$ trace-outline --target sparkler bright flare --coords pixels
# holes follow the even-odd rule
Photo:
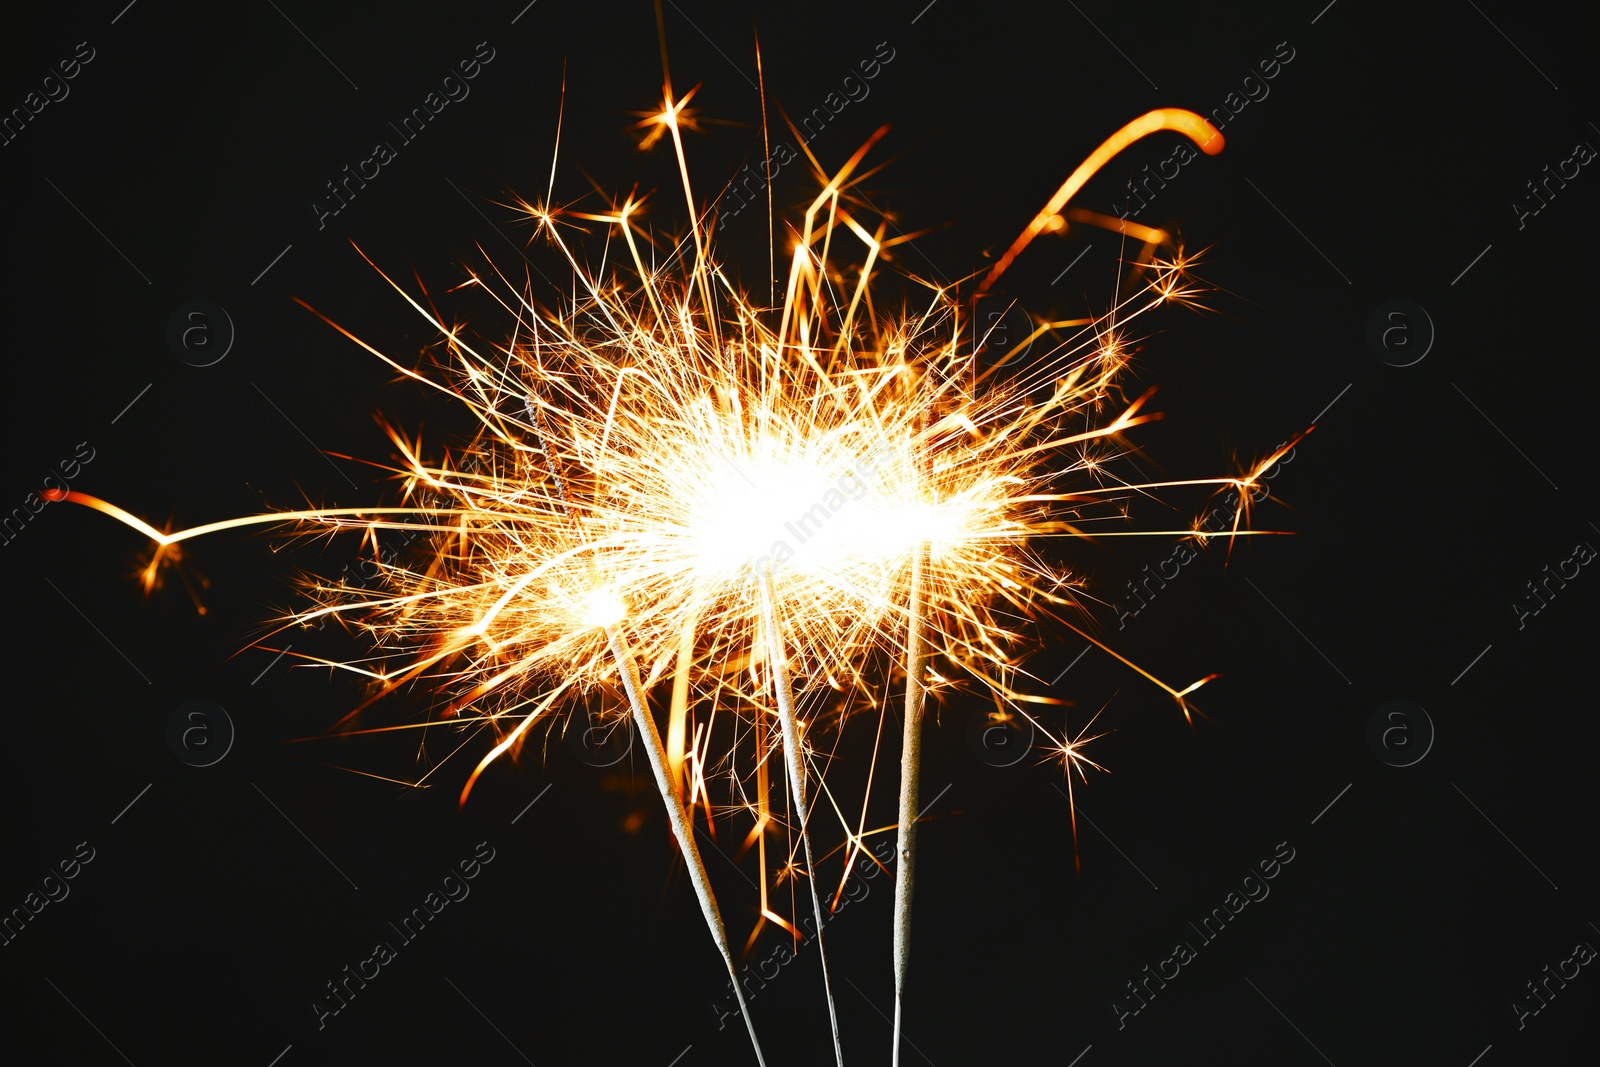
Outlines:
[[[484,343],[441,318],[426,293],[413,294],[371,265],[438,332],[445,358],[429,370],[397,361],[325,317],[328,323],[406,378],[460,401],[479,428],[464,448],[428,459],[420,442],[391,427],[404,503],[393,507],[288,510],[163,532],[117,506],[74,491],[61,496],[113,516],[164,549],[200,535],[277,524],[308,534],[355,532],[372,545],[385,530],[423,537],[416,562],[387,562],[381,590],[314,581],[311,606],[283,622],[306,625],[334,619],[372,640],[374,657],[343,662],[303,658],[363,676],[372,691],[329,735],[354,736],[354,718],[400,687],[424,680],[446,699],[425,721],[375,729],[493,730],[499,739],[465,779],[462,804],[486,768],[594,692],[623,692],[712,939],[729,972],[758,1062],[762,1054],[694,833],[697,806],[711,819],[710,782],[728,780],[762,855],[762,919],[798,931],[767,904],[769,827],[794,833],[782,871],[808,879],[837,1059],[843,1058],[824,944],[812,816],[832,808],[846,836],[845,878],[872,831],[845,818],[815,761],[824,695],[840,721],[857,706],[888,714],[876,697],[897,665],[905,680],[894,926],[895,1062],[909,960],[922,725],[929,690],[969,683],[1052,737],[1026,706],[1061,702],[1023,691],[1032,624],[1049,619],[1078,633],[1167,692],[1188,717],[1193,686],[1171,688],[1071,622],[1080,581],[1038,551],[1046,539],[1127,536],[1116,501],[1128,493],[1178,485],[1250,486],[1271,460],[1248,476],[1129,485],[1107,473],[1126,432],[1155,417],[1118,394],[1130,323],[1162,305],[1193,300],[1189,260],[1164,232],[1066,207],[1079,188],[1126,144],[1157,131],[1178,131],[1215,155],[1223,138],[1197,114],[1157,110],[1120,129],[1077,169],[978,286],[986,293],[1036,235],[1073,223],[1103,225],[1143,244],[1133,263],[1140,284],[1101,316],[1036,325],[1039,356],[1022,366],[967,340],[955,289],[928,283],[922,312],[890,317],[874,306],[874,274],[904,240],[855,198],[855,174],[882,129],[831,175],[815,162],[821,187],[794,233],[778,306],[758,307],[716,261],[692,189],[680,131],[690,94],[674,99],[669,81],[651,134],[674,145],[692,234],[660,266],[656,236],[640,226],[646,203],[631,196],[595,212],[521,201],[520,208],[572,270],[573,292],[551,307],[491,266],[457,288],[483,294],[515,324],[508,338]],[[563,237],[579,222],[599,223],[631,270],[592,271]],[[765,756],[782,751],[790,819],[772,809]],[[713,719],[728,707],[739,723],[727,752],[711,752]],[[666,741],[649,705],[651,687],[672,677]],[[1082,774],[1084,735],[1046,746]],[[849,243],[863,251],[848,271],[835,251]],[[1192,536],[1186,529],[1135,533],[1139,536]]]

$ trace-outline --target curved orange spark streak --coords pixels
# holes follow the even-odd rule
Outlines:
[[[1164,131],[1176,131],[1186,136],[1208,155],[1217,155],[1225,145],[1223,135],[1204,118],[1190,111],[1177,108],[1164,108],[1151,111],[1125,125],[1105,141],[1078,166],[1012,244],[984,279],[978,290],[980,294],[988,291],[1016,258],[1038,234],[1046,230],[1073,196],[1107,163],[1129,145],[1153,133]]]

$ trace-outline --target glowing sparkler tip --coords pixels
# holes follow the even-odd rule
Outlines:
[[[607,628],[615,625],[626,616],[627,610],[621,599],[612,590],[597,588],[588,593],[581,602],[581,620],[587,625],[598,628]]]

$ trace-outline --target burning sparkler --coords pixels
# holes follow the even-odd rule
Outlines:
[[[426,678],[449,699],[428,721],[384,728],[493,727],[499,739],[465,779],[462,803],[487,767],[593,690],[623,690],[709,930],[731,977],[758,1061],[762,1056],[693,829],[698,803],[710,819],[709,778],[725,771],[740,788],[763,854],[762,918],[795,928],[766,905],[766,827],[772,823],[765,754],[781,750],[795,837],[785,869],[808,878],[837,1060],[844,1060],[825,955],[808,783],[826,784],[812,761],[818,727],[802,713],[808,693],[866,693],[898,663],[905,680],[894,929],[896,1063],[909,955],[923,710],[929,688],[947,684],[934,665],[967,679],[1050,735],[1024,705],[1058,703],[1017,686],[1029,642],[1008,617],[1058,620],[1165,690],[1188,716],[1190,692],[1169,687],[1070,622],[1079,582],[1032,547],[1040,538],[1117,536],[1116,495],[1167,485],[1249,485],[1248,477],[1128,486],[1103,473],[1122,434],[1148,420],[1143,397],[1111,409],[1126,356],[1119,331],[1156,307],[1192,298],[1185,257],[1164,232],[1066,207],[1082,184],[1127,144],[1157,131],[1178,131],[1215,155],[1223,138],[1199,116],[1171,108],[1149,113],[1115,133],[1077,169],[978,286],[986,293],[1035,236],[1073,222],[1107,226],[1138,242],[1137,287],[1099,317],[1038,325],[1045,353],[1024,366],[983,359],[983,341],[966,342],[956,290],[927,283],[924,310],[901,318],[878,314],[872,296],[875,272],[899,242],[853,198],[854,176],[882,129],[831,175],[817,164],[821,187],[795,231],[786,283],[776,307],[762,308],[721,269],[703,227],[679,133],[689,95],[674,97],[669,79],[651,136],[673,143],[691,224],[676,273],[656,264],[643,201],[630,196],[594,212],[559,207],[547,196],[519,206],[571,268],[575,294],[552,309],[492,266],[458,287],[485,293],[515,324],[506,340],[481,344],[371,264],[438,333],[447,356],[439,374],[406,365],[326,320],[405,377],[462,402],[481,429],[464,448],[433,461],[403,431],[391,429],[405,501],[392,507],[299,510],[225,520],[177,532],[160,531],[115,505],[75,492],[60,495],[111,515],[153,541],[156,566],[189,538],[255,525],[289,525],[304,532],[419,533],[429,547],[418,564],[387,563],[379,592],[344,583],[312,583],[314,606],[284,621],[305,625],[335,619],[373,638],[377,659],[326,663],[370,680],[371,696],[336,725],[346,735],[355,716],[401,686]],[[710,720],[691,724],[694,708],[728,698],[755,735],[756,766],[741,768],[738,749],[712,758]],[[577,220],[604,225],[625,250],[629,273],[590,271],[563,234]],[[666,741],[649,706],[650,688],[672,676]],[[1083,733],[1052,744],[1069,773],[1086,765]],[[863,249],[852,281],[840,268],[835,239]],[[849,869],[869,832],[843,819]]]

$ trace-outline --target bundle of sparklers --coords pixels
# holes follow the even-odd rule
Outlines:
[[[885,314],[874,302],[874,278],[903,237],[853,193],[858,169],[881,131],[831,175],[813,158],[821,189],[790,234],[785,277],[764,304],[725,272],[708,240],[712,215],[693,193],[681,135],[684,103],[669,87],[653,133],[674,145],[691,227],[675,241],[659,240],[634,197],[592,212],[524,202],[519,206],[572,271],[569,296],[551,305],[491,266],[464,284],[489,295],[511,323],[500,340],[484,344],[442,318],[427,295],[389,282],[438,332],[444,357],[418,369],[339,329],[401,374],[464,405],[477,431],[463,447],[431,457],[401,430],[391,429],[405,499],[392,506],[274,512],[165,533],[104,500],[65,493],[142,531],[162,553],[195,536],[251,525],[288,523],[298,533],[403,531],[425,550],[383,563],[381,588],[312,581],[313,605],[289,621],[309,626],[335,619],[371,637],[372,655],[333,664],[370,679],[372,695],[331,732],[356,732],[355,715],[389,692],[425,683],[440,699],[416,728],[495,732],[495,742],[464,781],[462,804],[485,769],[597,692],[613,694],[637,731],[708,928],[732,979],[757,1061],[765,1063],[693,824],[713,817],[712,788],[728,786],[761,851],[761,916],[798,933],[769,903],[768,836],[781,837],[779,869],[808,884],[837,1060],[844,1061],[822,931],[829,892],[812,846],[820,795],[843,829],[845,879],[873,833],[895,832],[895,1061],[908,963],[924,706],[928,692],[959,685],[983,691],[1004,713],[1028,719],[1069,774],[1095,766],[1082,752],[1085,736],[1052,731],[1035,710],[1052,702],[1025,670],[1043,623],[1069,628],[1166,691],[1187,715],[1189,692],[1167,686],[1097,639],[1079,601],[1081,581],[1040,549],[1047,539],[1126,535],[1121,498],[1165,485],[1249,486],[1277,455],[1244,477],[1131,485],[1109,472],[1126,432],[1153,417],[1118,391],[1127,325],[1158,306],[1194,296],[1185,258],[1165,232],[1066,207],[1083,183],[1129,143],[1156,131],[1177,131],[1214,155],[1223,138],[1200,117],[1174,108],[1149,113],[1116,133],[1081,165],[977,285],[905,282],[926,299],[909,313]],[[1035,325],[1026,360],[998,353],[969,322],[970,297],[987,292],[1034,237],[1072,223],[1111,227],[1131,249],[1129,283],[1103,315]],[[901,723],[899,819],[893,827],[851,825],[827,789],[824,735],[850,701]],[[606,271],[591,270],[569,242],[576,221],[604,229]],[[718,713],[739,724],[726,751],[711,750]]]

